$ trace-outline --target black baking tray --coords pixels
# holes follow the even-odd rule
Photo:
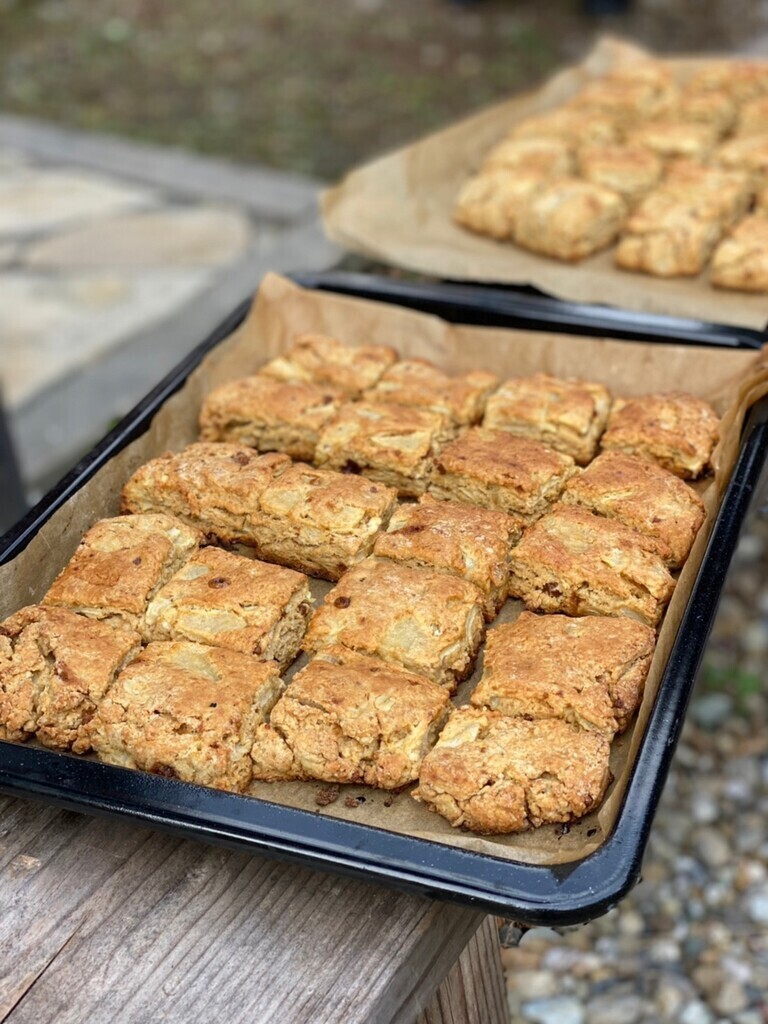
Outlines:
[[[90,813],[128,819],[177,834],[406,889],[428,897],[453,900],[529,924],[566,926],[592,919],[614,906],[639,880],[643,853],[685,714],[686,707],[735,546],[768,453],[768,399],[752,409],[743,433],[740,453],[718,515],[652,709],[641,748],[613,832],[596,852],[576,862],[553,866],[522,864],[376,828],[25,745],[0,742],[0,791]],[[334,272],[293,276],[303,286],[404,305],[455,322],[566,333],[617,338],[758,349],[765,339],[759,332],[694,321],[630,313],[594,306],[588,307],[483,288],[416,283]],[[246,301],[131,411],[34,509],[0,540],[0,565],[17,555],[53,513],[117,452],[146,430],[158,409],[183,383],[200,361],[242,321],[250,305]]]

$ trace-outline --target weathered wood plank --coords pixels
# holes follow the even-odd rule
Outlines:
[[[176,1023],[205,1018],[257,1024],[278,1021],[288,1024],[410,1024],[425,1006],[483,919],[477,912],[142,830],[0,797],[0,1019],[12,1024],[79,1024],[86,1019]]]

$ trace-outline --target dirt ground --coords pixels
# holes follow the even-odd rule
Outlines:
[[[0,0],[0,110],[162,142],[332,178],[353,164],[510,93],[534,85],[564,61],[580,57],[598,32],[608,31],[644,42],[661,51],[741,48],[768,31],[768,2],[755,0],[635,0],[628,15],[598,18],[584,16],[584,0],[344,0],[231,0],[218,5],[196,0],[173,5],[165,0]]]

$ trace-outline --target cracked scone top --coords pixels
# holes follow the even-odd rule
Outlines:
[[[304,333],[297,336],[292,346],[283,354],[273,359],[260,369],[259,373],[283,380],[307,381],[323,387],[328,385],[341,389],[351,397],[357,397],[366,389],[372,387],[388,367],[394,364],[398,358],[396,350],[387,345],[348,345],[330,336],[317,333]]]

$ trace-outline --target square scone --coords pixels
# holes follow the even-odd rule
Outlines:
[[[654,542],[622,523],[597,516],[587,510],[559,503],[551,512],[527,529],[520,543],[511,551],[510,594],[519,597],[529,610],[564,613],[573,616],[588,615],[627,616],[651,626],[657,625],[674,590],[675,581],[656,552]]]
[[[765,176],[768,172],[768,130],[763,132],[747,135],[741,135],[727,140],[717,147],[712,157],[715,162],[726,168],[745,171],[755,175]]]
[[[144,621],[144,635],[147,640],[186,640],[234,650],[253,655],[264,661],[276,661],[283,670],[296,658],[312,609],[312,600],[306,575],[293,570],[244,557],[217,548],[209,547],[198,551],[156,594],[149,604]]]
[[[483,164],[483,171],[502,169],[513,171],[532,172],[544,175],[567,175],[574,170],[572,146],[563,138],[530,136],[532,137],[506,138],[496,145],[486,154]]]
[[[317,333],[304,333],[297,336],[293,344],[286,353],[270,361],[260,369],[259,374],[286,381],[301,381],[311,383],[323,388],[338,388],[350,397],[357,397],[365,390],[373,386],[385,370],[397,361],[398,355],[394,348],[384,345],[350,345],[330,336]]]
[[[0,624],[0,739],[22,741],[34,736],[45,746],[84,754],[89,748],[88,726],[100,702],[119,672],[140,651],[140,636],[131,629],[86,618],[68,609],[28,605]]]
[[[615,519],[637,530],[657,543],[657,552],[671,569],[677,569],[683,565],[706,515],[704,504],[693,489],[676,476],[652,461],[617,450],[608,450],[599,455],[582,473],[568,482],[561,498],[562,503],[581,506],[599,515]]]
[[[199,442],[190,445],[178,453],[170,452],[151,460],[139,468],[122,489],[122,506],[125,511],[137,513],[152,511],[168,512],[199,528],[210,538],[225,543],[254,544],[254,515],[258,507],[259,496],[271,482],[293,464],[287,455],[275,453],[260,455],[252,449],[241,445]]]
[[[560,177],[549,180],[532,195],[516,217],[514,240],[518,245],[531,251],[566,261],[577,261],[609,246],[618,236],[627,214],[626,204],[617,192],[598,184],[573,177]]]
[[[713,285],[723,288],[752,292],[768,292],[768,218],[763,207],[758,213],[747,217],[737,224],[718,246],[714,254],[711,265],[710,280]]]
[[[616,450],[650,459],[682,479],[697,479],[709,468],[711,455],[719,436],[719,417],[708,403],[685,392],[670,392],[664,394],[646,395],[636,398],[615,400],[601,444],[604,450]]]
[[[199,548],[201,533],[173,516],[162,513],[149,513],[100,520],[86,532],[73,556],[56,578],[42,600],[43,605],[66,607],[91,618],[123,622],[132,628],[139,629],[149,601],[154,595]]]
[[[663,158],[682,157],[703,161],[712,150],[719,139],[720,133],[716,126],[710,123],[671,119],[662,119],[655,121],[649,121],[635,127],[627,135],[627,142],[631,145],[645,148]]]
[[[339,581],[312,618],[303,645],[305,650],[316,653],[330,646],[340,645],[397,665],[451,688],[471,673],[484,630],[483,596],[471,583],[443,572],[414,568],[370,557],[349,570]]]
[[[368,401],[343,406],[336,417],[321,434],[317,446],[315,460],[318,466],[347,473],[357,473],[396,489],[401,496],[417,497],[425,492],[436,454],[455,433],[454,427],[445,416],[428,410]]]
[[[402,405],[429,410],[443,415],[456,424],[462,426],[478,422],[482,417],[489,396],[499,384],[499,378],[490,372],[478,370],[454,376],[449,376],[427,360],[413,359],[401,361],[385,373],[374,388],[365,394],[365,398],[372,402]]]
[[[259,497],[257,548],[261,558],[291,567],[305,573],[334,581],[352,566],[371,554],[376,537],[386,524],[397,503],[397,490],[360,476],[295,464],[273,482]]]
[[[412,796],[447,819],[451,825],[483,834],[516,833],[548,823],[569,823],[581,818],[599,805],[612,778],[609,768],[610,742],[597,731],[584,730],[558,719],[532,721],[509,717],[484,709],[463,707],[453,712],[433,749],[423,758],[418,785]]]
[[[755,97],[768,92],[768,67],[764,62],[740,60],[721,60],[710,63],[694,74],[689,83],[689,90],[701,93],[723,91],[738,103],[745,102]]]
[[[580,466],[588,463],[595,455],[600,437],[606,424],[611,402],[610,393],[603,385],[588,381],[558,379],[545,374],[537,374],[530,377],[518,377],[505,381],[487,403],[483,426],[538,441],[573,458]]]
[[[678,93],[674,77],[668,69],[657,63],[648,60],[647,67],[641,66],[619,70],[600,77],[587,84],[569,103],[569,108],[586,111],[613,118],[618,127],[623,130],[640,121],[661,117],[673,109]]]
[[[244,445],[262,452],[274,451],[283,452],[294,459],[312,461],[319,431],[334,417],[346,395],[340,389],[301,381],[282,381],[266,376],[257,375],[232,381],[217,388],[207,396],[203,403],[200,416],[200,440],[206,442],[227,442]]]
[[[725,227],[736,221],[746,212],[753,198],[755,183],[753,177],[746,171],[705,166],[691,160],[682,159],[670,162],[659,192],[662,196],[687,203],[693,213],[705,219],[715,218]]]
[[[523,527],[522,520],[501,511],[437,500],[426,494],[417,503],[401,504],[394,513],[386,530],[378,535],[374,548],[374,555],[417,568],[438,569],[466,579],[484,594],[484,611],[487,622],[494,619],[507,598],[510,549],[521,538]]]
[[[661,277],[696,276],[702,271],[722,234],[722,225],[714,213],[704,217],[690,202],[659,191],[650,192],[630,217],[615,253],[615,263],[621,268]]]
[[[504,624],[489,632],[486,644],[482,679],[471,695],[471,705],[492,709],[506,716],[535,720],[557,718],[582,728],[599,731],[609,739],[626,728],[640,702],[655,646],[655,634],[652,628],[632,619],[594,616],[572,618],[564,615],[538,615],[523,611],[515,622]]]
[[[453,218],[456,223],[469,230],[500,240],[512,239],[518,215],[530,198],[547,178],[538,171],[517,171],[501,168],[483,171],[467,180],[459,191],[453,210]]]
[[[275,662],[263,662],[237,651],[186,642],[152,642],[120,674],[99,707],[90,727],[91,744],[101,761],[207,786],[241,792],[249,785],[252,775],[250,753],[258,726],[264,721],[283,689]]]
[[[509,133],[507,137],[517,139],[532,138],[561,139],[574,149],[580,145],[609,145],[619,141],[619,131],[615,119],[611,116],[601,116],[590,110],[580,110],[574,107],[560,107],[542,114],[530,116],[518,122]]]
[[[738,107],[726,91],[713,89],[704,93],[692,88],[684,88],[681,93],[674,107],[674,116],[690,123],[701,123],[713,125],[721,136],[731,130],[736,122]]]
[[[481,428],[471,428],[444,448],[436,459],[429,492],[440,499],[500,510],[521,517],[526,524],[541,516],[560,495],[568,479],[577,472],[574,460],[568,455],[556,451],[538,441],[516,436],[506,431]]]
[[[657,185],[663,171],[663,161],[657,154],[642,146],[615,143],[611,145],[584,145],[577,151],[580,175],[592,183],[611,189],[619,194],[630,207],[634,205]]]
[[[395,790],[416,780],[423,757],[434,744],[452,706],[447,691],[430,680],[383,661],[339,647],[324,649],[296,676],[272,710],[268,724],[260,725],[252,751],[254,779],[265,781],[288,779],[311,779],[340,784],[355,783]]]

